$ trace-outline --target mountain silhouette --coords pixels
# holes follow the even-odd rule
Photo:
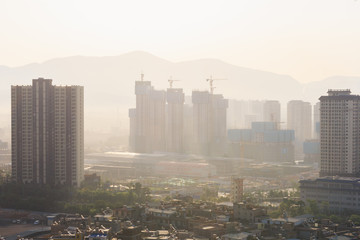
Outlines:
[[[104,112],[119,109],[122,118],[127,118],[126,112],[128,108],[135,105],[134,85],[136,80],[140,80],[140,73],[144,72],[146,81],[151,81],[153,86],[157,89],[167,89],[169,76],[180,81],[174,82],[174,87],[183,88],[186,95],[191,95],[192,90],[208,90],[209,86],[205,79],[210,77],[217,78],[225,78],[225,81],[215,81],[215,93],[222,93],[227,99],[257,99],[261,100],[270,99],[278,100],[283,104],[290,100],[299,99],[315,103],[321,95],[325,95],[329,88],[350,88],[355,94],[360,92],[360,77],[333,76],[320,81],[302,84],[290,76],[236,66],[216,59],[202,59],[180,62],[172,62],[142,51],[135,51],[116,56],[97,57],[87,56],[76,56],[52,59],[39,64],[35,63],[17,67],[0,66],[0,108],[10,114],[10,85],[30,85],[32,79],[40,77],[53,79],[53,85],[83,85],[85,89],[85,111],[91,111],[95,114],[98,109]]]

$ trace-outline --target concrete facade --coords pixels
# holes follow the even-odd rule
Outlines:
[[[279,101],[273,100],[265,101],[264,106],[264,119],[262,119],[266,122],[275,122],[279,124],[280,124],[281,120],[281,106]]]
[[[135,146],[134,148],[135,152],[139,152],[148,153],[156,151],[165,151],[165,138],[166,118],[165,111],[166,99],[166,95],[165,91],[155,90],[151,85],[151,81],[145,81],[141,80],[135,82],[136,105],[135,120],[136,118],[135,127]]]
[[[218,94],[212,94],[206,91],[192,91],[193,115],[193,131],[194,143],[198,148],[196,152],[207,155],[218,154],[222,154],[225,150],[226,137],[227,135],[226,126],[227,122],[226,117],[226,113],[228,105],[227,99],[224,99],[222,95]]]
[[[32,86],[11,86],[11,93],[12,125],[12,174],[13,180],[19,183],[52,184],[56,184],[79,186],[84,176],[84,113],[83,86],[54,86],[51,79],[38,78],[33,80]]]
[[[167,91],[167,120],[166,143],[166,150],[169,152],[176,152],[180,153],[184,151],[183,139],[184,137],[184,94],[182,89],[168,88]]]
[[[293,100],[288,102],[287,109],[287,128],[295,131],[295,150],[297,154],[303,154],[303,142],[308,139],[311,139],[312,135],[312,110],[310,102],[304,102],[300,100]]]
[[[313,200],[317,203],[319,208],[324,211],[328,211],[331,213],[341,214],[344,213],[351,213],[355,212],[360,213],[360,178],[336,177],[325,177],[311,180],[300,180],[300,196],[302,201],[307,202],[307,200]]]
[[[243,197],[244,183],[243,185],[244,180],[245,179],[241,178],[232,177],[231,180],[231,200],[234,204],[235,203],[243,201]]]
[[[350,90],[328,90],[328,96],[320,96],[320,131],[321,135],[320,139],[321,159],[321,163],[320,176],[360,176],[360,154],[359,150],[360,142],[360,96],[351,94]]]

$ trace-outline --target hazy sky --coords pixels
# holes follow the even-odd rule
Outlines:
[[[35,62],[41,62],[51,58],[78,55],[99,56],[116,55],[135,50],[143,50],[172,61],[182,61],[203,58],[217,58],[236,65],[290,75],[302,82],[315,81],[333,75],[360,75],[360,1],[348,0],[252,0],[216,1],[184,0],[178,1],[166,0],[160,1],[150,0],[138,1],[104,0],[100,1],[82,0],[0,0],[0,65],[17,66]]]

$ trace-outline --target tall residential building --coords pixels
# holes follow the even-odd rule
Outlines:
[[[228,100],[223,98],[223,96],[219,94],[212,94],[206,91],[192,91],[193,113],[193,128],[194,142],[198,149],[199,153],[208,155],[215,154],[219,154],[224,153],[227,134],[226,127],[226,112],[228,105]]]
[[[228,122],[227,126],[230,128],[251,128],[252,123],[262,121],[264,120],[264,101],[254,100],[229,100],[229,106],[227,110],[227,122]]]
[[[8,143],[6,142],[2,142],[4,141],[0,140],[0,151],[4,150],[8,150]]]
[[[190,103],[186,103],[186,100],[184,105],[183,120],[183,149],[185,153],[192,153],[193,151],[194,144],[193,131],[193,108],[191,102]]]
[[[214,151],[214,153],[223,153],[226,146],[227,138],[227,116],[228,100],[224,99],[223,95],[219,94],[213,94],[212,96],[213,118],[213,144],[212,148]]]
[[[166,149],[166,96],[166,92],[163,90],[153,90],[151,93],[151,102],[150,100],[152,112],[151,113],[150,124],[151,122],[150,128],[151,126],[151,133],[149,141],[153,142],[152,149],[154,151],[165,151]]]
[[[295,150],[297,154],[302,154],[303,150],[303,142],[308,139],[311,139],[312,120],[311,113],[312,113],[311,104],[308,102],[304,102],[300,100],[293,100],[288,102],[287,109],[287,128],[295,131]]]
[[[32,86],[11,86],[12,131],[12,179],[18,183],[25,183],[80,186],[84,176],[84,113],[83,86],[54,86],[51,79],[38,78],[33,80]]]
[[[351,90],[328,90],[328,96],[320,96],[320,136],[321,164],[320,176],[333,176],[337,175],[342,176],[360,176],[360,153],[359,149],[360,143],[360,95],[351,95]]]
[[[208,154],[209,149],[210,139],[212,135],[210,131],[211,131],[211,110],[211,94],[207,91],[192,91],[193,115],[193,139],[194,145],[197,149],[196,152],[204,154]]]
[[[136,118],[135,145],[135,152],[142,152],[165,151],[165,134],[166,120],[165,116],[166,96],[166,92],[164,91],[155,90],[151,85],[151,81],[143,81],[143,74],[142,76],[142,80],[135,82],[136,105],[135,120]]]
[[[320,102],[318,102],[314,105],[313,110],[313,138],[316,139],[320,139]]]
[[[136,148],[135,149],[136,137],[136,109],[133,108],[128,110],[130,111],[128,112],[130,121],[129,134],[129,150],[133,152],[134,152]]]
[[[263,118],[264,116],[264,122],[275,122],[279,124],[281,120],[280,118],[281,114],[280,107],[280,102],[275,100],[268,100],[267,102],[266,100],[263,107],[264,111]]]
[[[150,81],[143,81],[143,75],[142,80],[135,82],[136,106],[136,110],[135,114],[136,118],[135,145],[135,152],[151,152],[151,146],[149,146],[148,138],[150,130],[149,131],[150,125],[150,92],[153,89]]]
[[[170,152],[183,152],[184,150],[183,142],[184,132],[184,94],[182,89],[174,88],[168,88],[167,91],[167,122],[166,145],[166,150]]]
[[[237,203],[243,201],[243,185],[244,180],[243,178],[231,177],[231,200],[233,203]]]

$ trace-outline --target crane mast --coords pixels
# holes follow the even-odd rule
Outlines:
[[[206,81],[209,82],[210,89],[210,93],[213,94],[214,90],[216,87],[213,86],[213,82],[215,81],[224,80],[228,80],[224,78],[222,78],[214,79],[211,75],[210,78],[207,78]]]

